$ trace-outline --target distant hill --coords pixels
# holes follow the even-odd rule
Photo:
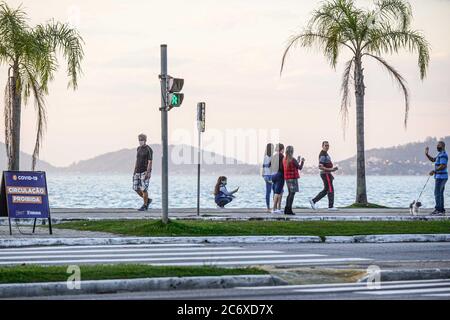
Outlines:
[[[31,170],[32,156],[29,154],[22,152],[20,154],[20,167],[24,170]],[[6,147],[4,143],[0,142],[0,168],[3,172],[3,170],[7,170],[7,162]],[[47,162],[39,160],[38,159],[36,166],[36,170],[48,171],[49,172],[54,172],[59,170],[60,169],[54,166],[53,166]]]
[[[430,146],[430,154],[437,154],[436,147],[438,139],[429,137],[423,142],[417,142],[386,148],[381,148],[371,149],[366,151],[366,175],[422,175],[432,170],[432,163],[425,157],[424,152],[426,146]],[[341,174],[351,175],[356,173],[356,155],[354,157],[338,162],[339,170]],[[450,136],[447,136],[441,140],[445,140],[446,146],[450,147]]]
[[[136,148],[131,149],[124,149],[114,152],[107,153],[87,160],[80,161],[64,169],[66,172],[89,173],[129,173],[133,171],[136,158]],[[204,151],[203,156],[204,160],[200,170],[204,173],[221,175],[219,174],[241,174],[243,175],[259,173],[259,166],[242,163],[235,159],[225,157],[215,153]],[[175,146],[171,145],[168,147],[169,155],[169,169],[172,174],[196,174],[197,170],[197,148],[185,145],[181,145]],[[154,152],[153,167],[153,173],[158,175],[161,171],[161,145],[150,145]]]
[[[424,148],[429,145],[431,154],[436,154],[437,138],[428,138],[423,142],[417,142],[386,148],[371,149],[366,151],[366,175],[422,175],[431,170],[433,165],[424,157]],[[52,172],[93,173],[131,173],[134,168],[136,153],[136,147],[103,154],[90,159],[77,162],[67,167],[56,167],[44,161],[38,161],[36,169]],[[235,159],[226,157],[212,152],[204,151],[203,156],[202,173],[216,175],[259,175],[261,166],[242,163]],[[172,174],[189,175],[197,173],[197,148],[185,145],[169,145],[169,169]],[[336,163],[340,169],[337,174],[352,175],[356,173],[356,156]],[[161,145],[151,145],[154,152],[153,173],[160,174],[161,166]],[[0,168],[5,171],[7,167],[5,144],[0,142]],[[31,155],[21,152],[21,168],[28,171],[31,167]],[[318,174],[317,167],[304,167],[303,174]],[[450,135],[443,139],[450,147]]]

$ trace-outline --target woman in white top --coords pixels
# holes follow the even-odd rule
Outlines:
[[[266,145],[266,150],[262,167],[262,176],[265,182],[266,186],[266,200],[267,212],[271,212],[270,200],[271,196],[272,186],[271,160],[273,155],[274,145],[270,143]]]

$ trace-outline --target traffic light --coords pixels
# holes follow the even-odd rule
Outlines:
[[[184,79],[181,79],[169,77],[168,84],[168,104],[169,108],[178,107],[182,104],[184,98],[184,94],[179,92],[182,90],[184,83]]]

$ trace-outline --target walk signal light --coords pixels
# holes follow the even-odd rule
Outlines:
[[[178,107],[182,104],[184,98],[184,94],[179,92],[183,89],[184,83],[184,79],[172,78],[171,76],[168,81],[168,102],[169,108]]]

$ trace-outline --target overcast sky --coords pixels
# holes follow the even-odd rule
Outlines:
[[[339,114],[340,100],[340,82],[347,55],[342,56],[337,69],[333,70],[319,53],[298,49],[289,56],[285,72],[279,76],[280,62],[287,38],[304,26],[311,11],[318,6],[318,1],[280,0],[193,0],[189,1],[99,0],[91,1],[7,0],[11,6],[23,4],[32,25],[52,19],[76,23],[85,41],[84,73],[75,92],[67,90],[64,65],[51,86],[47,101],[49,123],[40,158],[56,165],[65,165],[103,153],[136,146],[138,132],[148,133],[150,143],[160,143],[159,53],[159,45],[167,42],[169,53],[169,74],[185,79],[185,99],[182,107],[169,113],[170,142],[197,144],[195,122],[197,101],[207,101],[207,131],[205,135],[205,148],[250,161],[248,154],[223,149],[218,134],[244,128],[261,133],[279,131],[281,141],[286,145],[293,145],[297,153],[315,163],[322,139],[331,142],[330,154],[336,161],[354,155],[356,150],[354,100],[352,106],[347,134],[344,140]],[[411,93],[411,110],[408,130],[403,127],[403,97],[389,77],[378,65],[367,60],[365,64],[366,96],[366,148],[391,146],[424,139],[428,136],[444,136],[449,134],[450,104],[449,82],[450,66],[450,18],[450,0],[413,0],[412,4],[414,16],[413,27],[422,31],[433,47],[428,75],[424,82],[420,82],[416,56],[403,52],[399,55],[386,57],[407,79]],[[34,145],[35,117],[33,106],[29,105],[23,114],[22,131],[22,150],[31,153]],[[0,85],[4,88],[7,71],[1,67]],[[371,1],[359,0],[358,4],[370,7]],[[264,146],[266,140],[260,137],[258,147]],[[0,140],[5,140],[2,126]]]

